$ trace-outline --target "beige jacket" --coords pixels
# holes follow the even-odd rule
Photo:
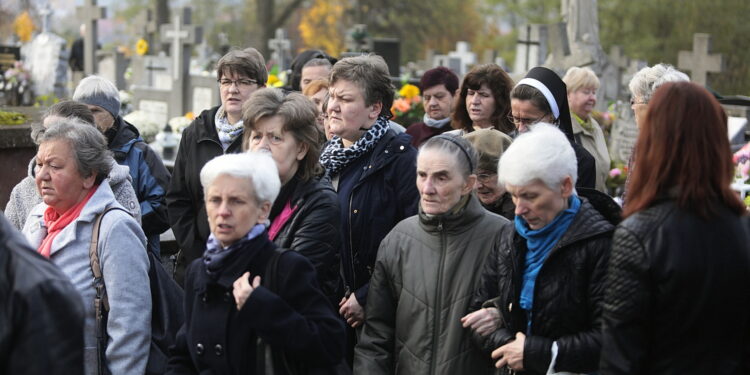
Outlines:
[[[611,161],[608,150],[605,138],[600,126],[593,117],[590,121],[592,125],[593,131],[589,132],[581,126],[571,113],[571,118],[572,128],[575,140],[594,157],[596,165],[596,189],[607,194],[606,181],[610,168]]]

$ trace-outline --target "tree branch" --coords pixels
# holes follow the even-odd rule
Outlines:
[[[276,18],[272,24],[273,26],[273,30],[283,26],[284,22],[290,17],[293,11],[301,5],[304,0],[292,0],[286,7],[280,15]]]

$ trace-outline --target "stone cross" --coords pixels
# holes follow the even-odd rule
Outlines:
[[[610,52],[608,56],[609,63],[613,67],[614,73],[615,84],[614,93],[615,96],[619,96],[621,92],[623,83],[622,81],[625,70],[627,69],[630,62],[628,58],[623,54],[622,47],[618,45],[614,45],[610,48]]]
[[[50,3],[46,3],[39,11],[39,13],[42,19],[42,32],[45,33],[49,31],[50,17],[51,16],[53,12],[49,4]]]
[[[97,21],[106,17],[106,8],[97,6],[97,0],[84,0],[84,5],[77,8],[78,17],[85,25],[84,48],[84,75],[91,75],[96,73],[96,51],[98,42],[97,33]]]
[[[179,81],[187,72],[189,66],[191,46],[200,42],[202,34],[201,28],[191,25],[191,8],[185,7],[173,15],[173,23],[161,25],[160,32],[162,36],[162,42],[171,45],[171,58],[173,62],[172,77],[174,81]]]
[[[701,85],[706,86],[708,73],[719,73],[724,70],[722,54],[709,54],[711,47],[711,34],[697,33],[694,34],[693,51],[680,51],[678,57],[678,68],[691,71],[691,80]]]
[[[136,28],[138,32],[142,33],[141,37],[146,40],[149,46],[149,52],[153,51],[157,51],[159,49],[153,44],[155,43],[154,36],[158,31],[157,23],[155,17],[154,13],[152,9],[145,9],[144,11],[139,13],[136,17],[134,21]]]
[[[519,36],[516,48],[516,58],[514,66],[514,73],[524,74],[533,67],[543,64],[547,54],[547,25],[529,24],[519,29]]]
[[[468,66],[471,65],[476,64],[476,57],[475,53],[471,52],[469,43],[464,41],[460,41],[456,43],[456,50],[448,53],[448,58],[456,58],[460,60],[460,71],[456,73],[462,76],[468,72]]]
[[[281,28],[277,28],[275,32],[275,38],[268,40],[268,47],[272,52],[272,59],[276,61],[281,71],[287,69],[287,61],[286,57],[289,55],[291,48],[291,44],[290,40],[286,36],[286,31]]]

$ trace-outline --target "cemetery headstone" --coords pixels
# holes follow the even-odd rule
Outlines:
[[[532,24],[528,24],[520,27],[519,32],[519,36],[516,48],[516,57],[513,71],[514,73],[523,75],[532,68],[543,64],[547,54],[547,43],[548,33],[546,25]]]
[[[84,48],[84,74],[91,75],[97,73],[96,64],[96,52],[98,44],[97,25],[98,20],[106,17],[106,8],[97,6],[97,0],[84,0],[84,5],[77,8],[78,17],[85,25]]]
[[[125,72],[128,67],[130,60],[126,58],[124,54],[118,51],[112,52],[100,52],[97,54],[99,60],[98,65],[99,75],[114,83],[118,89],[123,90],[127,89],[127,85],[125,79]]]
[[[724,69],[723,62],[723,58],[721,54],[710,54],[711,46],[711,38],[710,34],[700,33],[695,33],[693,43],[693,51],[680,51],[678,57],[678,69],[688,70],[691,72],[690,76],[692,81],[701,85],[706,86],[708,73],[721,73]]]
[[[461,66],[461,62],[460,58],[455,57],[451,57],[447,55],[434,55],[433,60],[433,67],[442,66],[450,69],[460,77],[463,75],[460,72]]]
[[[68,81],[68,68],[67,63],[68,57],[66,49],[66,41],[62,38],[52,33],[47,32],[38,35],[28,44],[23,47],[24,51],[23,55],[25,55],[24,65],[30,71],[32,83],[32,90],[36,96],[41,96],[53,94],[59,98],[67,97],[66,85]]]
[[[14,61],[21,61],[21,54],[20,47],[10,46],[4,46],[0,45],[0,71],[4,71],[14,66]]]
[[[459,70],[457,73],[461,76],[465,75],[469,71],[469,67],[476,64],[476,53],[471,52],[469,43],[464,41],[460,41],[456,43],[456,50],[448,53],[449,58],[457,58],[460,62]]]
[[[391,76],[396,77],[400,76],[400,41],[396,38],[373,38],[373,52],[382,57],[386,62]]]
[[[373,51],[373,42],[367,30],[367,26],[364,24],[354,24],[347,32],[345,40],[345,45],[348,52],[357,53]]]
[[[282,27],[275,30],[275,38],[268,40],[268,48],[272,51],[271,60],[275,61],[281,69],[279,70],[285,70],[289,68],[291,57],[290,59],[291,43],[287,37],[286,32]]]
[[[180,11],[174,12],[172,19],[174,23],[161,25],[160,32],[162,36],[162,42],[170,45],[170,57],[173,63],[172,74],[172,78],[176,81],[181,79],[189,66],[190,57],[193,45],[199,43],[202,37],[202,28],[191,25],[191,20],[192,12],[191,8],[185,7]]]
[[[629,160],[636,142],[638,135],[638,128],[633,117],[633,111],[626,105],[620,105],[617,110],[617,115],[610,132],[610,140],[608,146],[610,157],[613,162],[626,164]]]

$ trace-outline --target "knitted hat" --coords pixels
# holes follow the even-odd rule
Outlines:
[[[119,115],[120,105],[119,92],[114,84],[104,78],[97,76],[89,76],[80,81],[73,95],[73,100],[81,102],[85,104],[98,106],[104,109],[112,115],[115,120]]]
[[[470,142],[476,150],[478,154],[478,164],[477,169],[495,172],[497,171],[499,160],[505,150],[510,146],[512,139],[507,135],[493,128],[487,128],[478,130],[465,134],[464,138]]]

